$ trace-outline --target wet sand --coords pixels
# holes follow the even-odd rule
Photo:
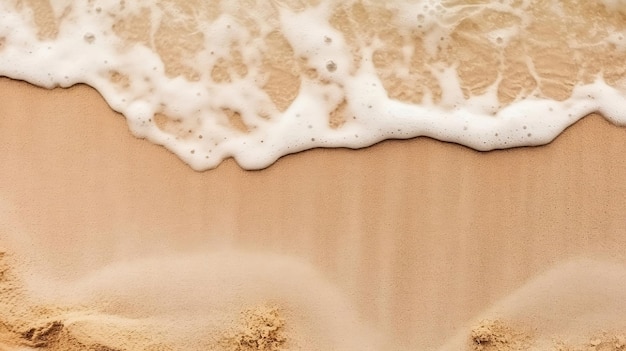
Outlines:
[[[466,343],[465,333],[486,314],[512,321],[547,339],[578,335],[586,340],[602,330],[626,328],[626,317],[602,316],[601,311],[624,310],[617,301],[626,294],[626,281],[621,264],[626,264],[626,160],[626,128],[615,127],[598,116],[590,116],[571,127],[549,145],[481,153],[458,145],[422,138],[404,141],[386,141],[364,150],[317,149],[285,157],[263,171],[242,171],[231,159],[212,171],[194,172],[166,149],[132,137],[122,116],[113,112],[93,89],[85,86],[47,90],[0,78],[0,244],[18,265],[13,268],[38,299],[62,300],[52,287],[48,291],[36,282],[46,277],[46,286],[70,286],[104,267],[122,268],[136,260],[173,256],[186,258],[218,251],[233,257],[281,257],[300,262],[308,273],[286,272],[283,279],[298,276],[305,278],[275,289],[295,289],[290,298],[300,301],[330,289],[343,300],[352,318],[360,320],[385,349],[437,349],[457,336]],[[279,263],[272,277],[247,280],[242,291],[282,279]],[[325,312],[312,305],[322,318],[343,318],[330,307]],[[169,299],[178,299],[182,307],[188,295],[173,288]],[[155,297],[148,307],[128,313],[144,314],[162,301]],[[220,281],[197,279],[204,284],[228,284],[228,274]],[[322,326],[301,332],[313,339]],[[327,336],[316,345],[330,345],[338,338]],[[131,284],[142,285],[140,273],[135,274]],[[600,317],[582,322],[592,311]],[[70,290],[80,296],[80,283]],[[570,301],[566,297],[578,293],[583,296]],[[289,306],[305,306],[307,302],[294,302]],[[138,303],[147,297],[137,293]]]

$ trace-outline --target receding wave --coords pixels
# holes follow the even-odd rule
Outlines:
[[[317,147],[364,147],[385,139],[426,136],[483,150],[545,144],[577,120],[592,112],[599,112],[615,124],[626,124],[624,95],[626,51],[624,5],[621,1],[550,1],[516,0],[488,1],[376,1],[292,0],[186,1],[180,0],[142,1],[21,1],[0,3],[0,74],[48,88],[83,83],[96,87],[112,108],[124,114],[134,135],[165,146],[196,170],[211,169],[230,156],[246,169],[265,168],[283,155]]]

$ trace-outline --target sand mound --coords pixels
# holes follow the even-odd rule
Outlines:
[[[530,337],[526,334],[512,328],[502,321],[498,320],[485,320],[472,329],[470,336],[470,349],[476,351],[508,351],[527,350],[530,345]]]
[[[553,336],[551,341],[538,341],[532,334],[512,327],[502,320],[484,320],[471,330],[469,344],[466,350],[479,351],[520,351],[524,350],[543,351],[622,351],[626,349],[626,338],[622,332],[603,332],[590,337],[587,342],[578,342],[564,341],[562,337],[557,336]]]
[[[92,341],[79,339],[72,332],[67,323],[72,319],[86,312],[76,308],[71,309],[37,303],[33,301],[30,294],[25,290],[22,280],[16,275],[13,267],[14,263],[10,256],[4,252],[0,251],[0,350],[24,350],[39,349],[53,351],[116,351],[117,349]],[[106,330],[98,332],[95,336],[106,335]],[[119,339],[112,342],[120,342]]]
[[[11,300],[4,293],[0,314],[2,342],[14,348],[19,346],[55,351],[104,350],[173,350],[276,351],[290,349],[296,344],[311,350],[323,350],[333,346],[342,349],[368,349],[361,346],[370,337],[362,329],[361,321],[351,310],[341,293],[326,282],[306,264],[288,257],[266,254],[245,254],[234,251],[183,257],[160,257],[117,264],[93,272],[80,280],[63,282],[31,272],[22,279],[11,279]],[[241,311],[242,306],[257,306]],[[10,275],[12,270],[7,268],[5,276]],[[291,322],[286,329],[286,316]],[[308,295],[315,290],[315,296]]]
[[[573,345],[563,341],[557,341],[553,351],[621,351],[626,349],[626,338],[623,333],[611,333],[605,332],[600,335],[593,337],[586,343],[582,345]]]
[[[283,350],[287,340],[284,331],[285,321],[280,315],[279,309],[275,307],[261,306],[254,309],[249,309],[243,312],[242,318],[239,326],[225,336],[221,343],[227,351],[252,351],[256,350],[263,351],[276,351]]]

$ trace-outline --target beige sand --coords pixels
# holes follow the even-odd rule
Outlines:
[[[626,346],[626,181],[626,129],[613,126],[597,115],[575,124],[550,145],[485,153],[425,138],[406,141],[388,141],[363,150],[313,150],[285,157],[264,171],[246,172],[230,161],[209,172],[196,173],[164,149],[131,136],[122,117],[111,110],[93,89],[83,86],[49,91],[0,77],[0,263],[0,351],[9,350],[211,350],[589,350],[623,350]],[[530,48],[540,62],[584,61],[536,67],[547,76],[574,77],[570,69],[580,68],[583,81],[591,79],[602,66],[613,84],[622,77],[623,52],[607,58],[596,47],[572,56],[563,41],[551,57],[542,57],[545,47]],[[397,48],[389,48],[389,55],[380,55],[379,69],[394,98],[419,101],[421,91],[408,89],[384,71]],[[527,68],[511,63],[500,96],[507,102],[526,88]],[[495,79],[489,61],[485,73],[472,66],[460,72],[462,82],[479,90]],[[574,83],[552,84],[549,79],[539,83],[548,97],[563,98]],[[472,49],[481,58],[493,48],[467,42],[460,35],[454,48]],[[534,28],[536,37],[554,36],[554,29],[548,25]],[[406,85],[422,84],[423,77],[415,76]],[[369,32],[361,27],[344,30]],[[518,57],[513,44],[510,57]]]
[[[626,129],[612,126],[596,115],[584,119],[547,146],[484,153],[424,138],[407,141],[388,141],[364,150],[314,150],[283,158],[265,171],[245,172],[229,161],[213,171],[197,174],[164,149],[130,136],[122,117],[112,112],[94,90],[84,86],[49,91],[6,79],[0,79],[0,154],[1,244],[6,250],[0,316],[0,345],[47,345],[53,350],[88,345],[100,350],[220,349],[224,335],[240,335],[241,311],[268,305],[280,310],[286,349],[328,349],[429,350],[462,344],[471,349],[473,340],[491,340],[480,330],[469,331],[484,319],[500,321],[516,335],[526,335],[519,341],[501,344],[499,350],[529,345],[575,349],[619,344],[626,329],[626,309],[621,301],[626,294],[626,235],[626,161]]]

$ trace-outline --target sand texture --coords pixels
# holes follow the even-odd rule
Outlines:
[[[2,170],[0,174],[2,259],[0,344],[7,349],[43,347],[53,350],[74,350],[89,345],[96,350],[162,350],[225,349],[224,338],[250,338],[245,313],[256,309],[278,315],[279,336],[264,346],[233,346],[235,350],[315,349],[511,349],[527,348],[575,350],[611,345],[621,351],[626,325],[624,298],[626,294],[625,251],[626,163],[621,155],[626,146],[626,132],[597,116],[586,117],[547,146],[482,153],[460,146],[422,138],[406,141],[388,141],[364,150],[315,150],[289,156],[264,171],[244,171],[231,161],[210,172],[194,172],[166,150],[130,136],[123,118],[111,111],[94,90],[84,86],[47,90],[3,78],[0,84]],[[481,325],[484,321],[499,322],[492,337]]]
[[[626,345],[626,130],[595,114],[585,117],[547,145],[484,152],[427,138],[385,141],[364,149],[316,149],[286,156],[262,171],[243,171],[232,158],[207,172],[196,172],[165,148],[134,137],[122,116],[112,110],[95,90],[83,84],[48,90],[0,76],[0,351],[137,351],[212,350],[221,351],[338,350],[487,350],[624,351]],[[556,25],[536,7],[537,24],[528,43],[514,43],[494,57],[492,44],[477,42],[466,31],[488,32],[485,18],[468,16],[436,58],[468,58],[468,62],[486,62],[486,72],[469,64],[458,71],[465,97],[480,93],[497,79],[491,67],[502,67],[505,77],[497,93],[505,105],[534,90],[553,100],[567,99],[575,84],[591,82],[602,70],[609,84],[623,84],[623,50],[608,54],[594,46],[569,51],[566,41],[557,41],[551,55],[544,56],[548,39],[570,31],[593,43],[588,26],[610,15],[590,11],[585,26]],[[378,32],[384,45],[373,59],[391,98],[413,103],[421,101],[427,89],[440,99],[440,87],[419,69],[430,62],[410,61],[412,75],[399,82],[392,68],[400,54],[398,39],[382,15],[376,23],[368,9],[355,6],[333,16],[350,41],[366,40]],[[276,55],[262,65],[272,73],[265,88],[277,110],[283,110],[293,101],[303,75],[316,75],[291,58],[283,38],[275,34]],[[115,29],[135,44],[145,39],[138,36],[141,18],[122,21]],[[194,78],[195,71],[164,52],[168,74]],[[49,10],[34,5],[42,36],[55,36],[57,23],[45,20]],[[213,79],[232,79],[239,66],[235,60],[216,67]],[[183,129],[167,116],[154,117],[159,128],[175,135]],[[539,76],[533,77],[519,61],[517,48],[531,57]],[[329,115],[329,124],[337,129],[346,121],[339,102],[336,113]],[[168,48],[176,30],[165,28],[156,49]],[[194,23],[190,22],[186,39],[193,41]],[[615,25],[623,25],[622,15],[611,15]],[[232,128],[246,129],[234,120]],[[291,72],[271,70],[286,66]]]

